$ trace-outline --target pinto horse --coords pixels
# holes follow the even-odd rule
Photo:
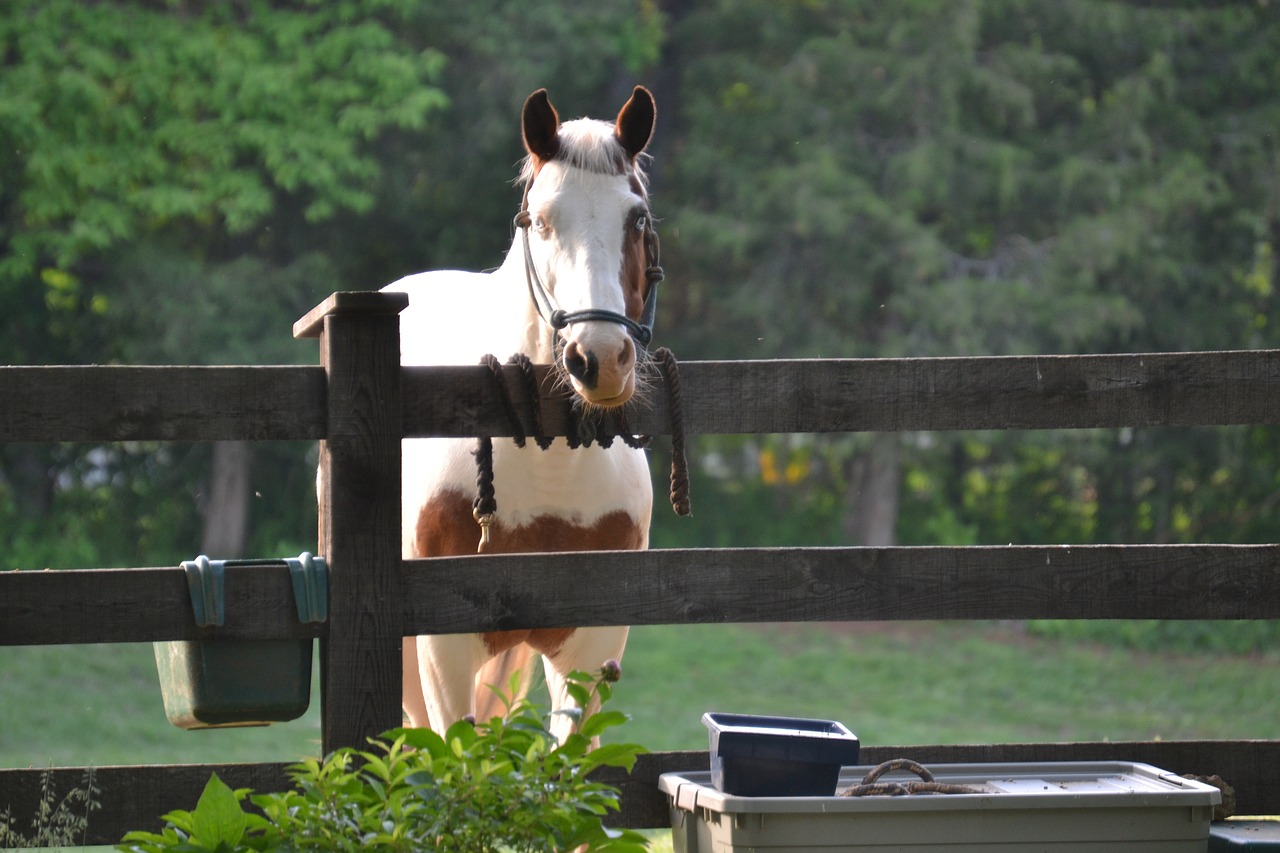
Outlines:
[[[490,273],[438,271],[407,276],[384,289],[408,293],[411,303],[400,317],[403,365],[475,364],[487,354],[523,354],[533,362],[549,364],[585,410],[617,408],[632,398],[651,331],[656,282],[646,275],[648,247],[655,245],[641,156],[650,142],[656,117],[655,103],[648,90],[638,86],[612,123],[582,118],[562,123],[543,89],[528,96],[522,115],[524,197],[513,243],[501,267]],[[492,449],[496,511],[487,529],[485,553],[646,549],[653,496],[645,453],[621,442],[572,449],[559,442],[545,450],[500,442]],[[621,659],[628,631],[624,626],[570,629],[544,629],[406,638],[403,651],[403,705],[411,724],[441,730],[470,714],[484,719],[500,709],[487,685],[506,686],[507,674],[528,669],[537,653],[542,656],[554,711],[572,706],[565,679],[573,670],[595,670],[605,659]],[[473,440],[407,439],[403,446],[403,555],[410,558],[475,553],[482,534],[473,510],[476,476]],[[573,723],[566,714],[553,714],[553,727],[562,740]]]

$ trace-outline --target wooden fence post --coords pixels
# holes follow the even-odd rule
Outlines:
[[[401,656],[402,616],[400,532],[401,472],[401,419],[399,313],[407,304],[407,295],[370,292],[340,292],[332,295],[294,325],[295,337],[320,337],[321,360],[327,376],[327,437],[321,442],[319,488],[319,544],[329,568],[329,625],[321,650],[322,741],[324,753],[346,746],[367,748],[366,739],[401,724]]]

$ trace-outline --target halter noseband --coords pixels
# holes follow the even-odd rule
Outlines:
[[[514,224],[522,233],[526,278],[530,296],[541,318],[557,333],[573,323],[594,321],[611,322],[623,325],[639,346],[646,348],[652,339],[656,309],[657,287],[665,276],[660,263],[660,243],[650,215],[646,210],[645,239],[646,268],[645,273],[647,288],[639,322],[619,313],[600,308],[590,308],[569,312],[560,307],[542,281],[535,267],[530,246],[529,230],[532,225],[532,218],[528,210],[526,193],[519,212],[514,219]]]

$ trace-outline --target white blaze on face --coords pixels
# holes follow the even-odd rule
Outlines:
[[[626,176],[599,174],[552,161],[541,169],[528,194],[531,219],[531,251],[540,274],[560,307],[568,312],[595,308],[626,315],[626,301],[621,282],[625,228],[634,209],[645,202],[632,191]],[[634,343],[624,326],[606,321],[575,322],[560,332],[565,344],[562,359],[575,391],[591,404],[606,406],[625,404],[634,392],[636,351]]]

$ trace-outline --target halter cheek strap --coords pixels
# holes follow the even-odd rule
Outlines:
[[[665,277],[659,262],[660,247],[657,235],[651,224],[645,225],[646,277],[647,288],[639,322],[619,313],[600,308],[590,308],[569,312],[560,307],[539,276],[532,256],[529,233],[532,222],[526,203],[522,207],[513,222],[522,232],[526,279],[531,298],[542,320],[558,332],[574,323],[596,321],[617,323],[625,327],[639,346],[647,347],[652,339],[656,309],[657,285]]]

